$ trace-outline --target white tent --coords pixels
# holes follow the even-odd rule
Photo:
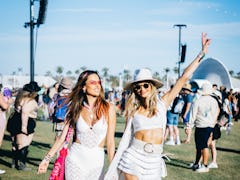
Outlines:
[[[219,85],[217,87],[224,86],[229,89],[231,88],[234,89],[240,88],[240,80],[230,77],[228,70],[224,64],[218,60],[213,58],[208,58],[202,62],[194,73],[191,79],[191,81],[198,80],[208,80],[210,83]]]
[[[29,76],[15,75],[3,75],[1,78],[1,82],[3,85],[3,87],[8,87],[12,89],[13,88],[19,88],[23,87],[23,85],[28,83],[30,82],[30,78]],[[43,86],[49,87],[53,85],[56,81],[52,78],[47,76],[36,76],[34,77],[35,81],[41,86],[45,85]]]

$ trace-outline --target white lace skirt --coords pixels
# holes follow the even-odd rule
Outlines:
[[[65,179],[68,180],[102,180],[104,175],[104,149],[99,147],[89,148],[85,146],[78,143],[73,143],[73,144],[70,149],[68,156],[66,157],[65,166]]]
[[[166,176],[166,168],[165,163],[162,157],[162,146],[160,145],[153,145],[151,144],[148,149],[148,143],[135,139],[134,139],[132,143],[128,149],[124,151],[124,152],[118,165],[118,169],[119,169],[124,172],[138,177],[139,180],[160,180],[161,178]],[[153,151],[156,150],[156,152]]]

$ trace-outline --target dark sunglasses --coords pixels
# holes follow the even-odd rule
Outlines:
[[[140,90],[142,86],[144,89],[148,89],[150,85],[148,84],[150,83],[145,83],[143,84],[137,84],[134,86],[134,90],[138,91],[139,90]]]

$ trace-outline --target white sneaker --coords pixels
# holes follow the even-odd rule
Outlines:
[[[4,174],[5,172],[5,170],[1,170],[0,168],[0,174]]]
[[[164,144],[169,145],[170,145],[174,146],[175,144],[175,142],[171,140],[168,141]]]
[[[218,168],[218,167],[217,163],[215,163],[211,162],[208,166],[208,168]]]
[[[203,164],[202,166],[200,166],[197,170],[196,168],[196,172],[202,173],[207,172],[209,172],[209,168],[204,166]]]
[[[181,145],[181,141],[179,140],[177,140],[176,143],[176,145]]]
[[[197,166],[194,167],[194,162],[190,163],[188,167],[191,169],[193,169]],[[198,163],[198,168],[202,167],[201,166],[201,163]]]

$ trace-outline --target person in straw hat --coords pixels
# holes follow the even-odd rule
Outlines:
[[[54,124],[55,128],[54,127],[55,135],[55,140],[57,140],[60,136],[63,130],[64,126],[65,114],[66,116],[67,110],[67,97],[71,92],[74,84],[73,83],[72,79],[68,77],[63,77],[60,82],[58,88],[58,92],[53,99],[54,99],[52,103],[54,104],[50,106],[52,108],[49,108],[49,116],[51,120]]]
[[[191,88],[191,84],[187,83],[185,83],[182,89],[183,95],[184,104],[181,114],[183,121],[184,124],[187,125],[189,123],[190,111],[192,107],[194,96],[194,95]],[[187,136],[185,140],[183,140],[183,143],[189,144],[191,139],[190,140],[191,134],[192,133],[190,128],[186,128],[185,126],[185,133]]]
[[[125,114],[127,121],[125,130],[112,163],[111,163],[105,176],[105,180],[121,179],[123,177],[127,180],[145,179],[158,180],[167,175],[165,163],[163,159],[163,142],[166,124],[166,112],[168,107],[181,90],[183,86],[191,76],[198,66],[208,49],[210,42],[210,40],[204,32],[202,35],[202,50],[193,61],[185,70],[181,77],[177,81],[173,88],[171,89],[159,99],[158,96],[158,90],[163,84],[158,80],[153,78],[150,70],[145,68],[137,70],[135,72],[133,81],[126,84],[125,89],[129,91],[129,96],[126,105]]]

